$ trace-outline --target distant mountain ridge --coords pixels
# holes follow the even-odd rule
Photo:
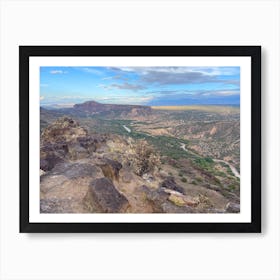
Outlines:
[[[105,104],[94,101],[86,101],[86,102],[79,104],[75,104],[73,107],[74,109],[79,110],[90,113],[97,113],[109,111],[132,111],[130,110],[135,109],[149,111],[152,109],[148,106],[138,105],[131,105],[111,104]]]
[[[89,116],[98,115],[105,117],[112,118],[120,118],[139,119],[144,118],[152,114],[153,110],[150,106],[136,105],[109,104],[105,104],[97,102],[92,100],[93,101],[87,101],[83,103],[76,104],[71,108],[62,108],[56,109],[40,107],[41,113],[46,117],[40,119],[54,119],[54,117],[59,117],[65,115],[69,115],[73,117],[85,117]]]
[[[83,114],[90,115],[101,114],[110,117],[123,117],[128,118],[143,117],[147,116],[152,113],[152,108],[148,106],[138,105],[132,105],[110,104],[105,104],[94,101],[89,101],[79,104],[75,104],[72,109],[68,109],[68,111],[71,110],[73,114],[81,115],[85,115]]]

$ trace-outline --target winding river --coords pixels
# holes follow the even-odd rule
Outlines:
[[[124,125],[123,124],[124,129],[128,132],[131,133],[131,129]]]
[[[224,163],[229,166],[229,167],[234,175],[235,176],[238,178],[240,178],[240,175],[236,168],[228,162],[223,160],[217,159],[213,159],[214,162],[220,163]],[[181,147],[184,151],[188,152],[188,150],[186,148],[186,144],[182,143],[180,143],[180,149]]]
[[[236,168],[232,165],[226,161],[217,159],[213,159],[214,162],[219,162],[217,163],[221,162],[224,163],[229,166],[233,174],[238,178],[240,178],[240,175]]]
[[[234,175],[235,176],[238,178],[240,178],[240,175],[236,168],[228,162],[223,160],[217,159],[213,159],[214,162],[220,163],[224,163],[229,166],[229,167]],[[182,143],[180,143],[180,148],[184,150],[185,152],[189,152],[186,147],[186,144]],[[122,125],[127,132],[130,133],[131,133],[131,129],[124,125]]]

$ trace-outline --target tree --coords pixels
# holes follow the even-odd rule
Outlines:
[[[134,171],[137,175],[141,176],[146,173],[151,172],[152,172],[161,164],[160,157],[155,151],[152,146],[148,144],[146,140],[140,140],[136,142],[135,150],[135,154],[133,158],[132,159],[132,164]]]

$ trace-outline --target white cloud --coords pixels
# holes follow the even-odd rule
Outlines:
[[[88,67],[83,67],[79,69],[83,71],[84,71],[84,72],[93,74],[98,75],[102,74],[102,72],[96,69]]]
[[[110,76],[102,78],[102,80],[107,80],[118,79],[121,77],[119,76]]]
[[[40,100],[44,100],[46,98],[44,96],[40,96]]]
[[[184,67],[178,66],[169,66],[163,67],[159,66],[161,67],[118,67],[121,71],[130,72],[135,72],[141,74],[147,74],[150,72],[168,73],[179,74],[195,72],[198,72],[204,75],[210,76],[225,75],[235,75],[239,74],[239,67],[194,67],[188,66]]]
[[[98,102],[103,102],[108,104],[112,103],[115,104],[119,104],[138,105],[142,105],[146,104],[154,98],[153,96],[144,96],[146,97],[140,96],[130,96],[114,95],[116,96],[104,97],[96,97],[92,99]]]
[[[52,70],[51,69],[50,74],[66,74],[67,72],[68,71],[58,70]]]
[[[98,88],[103,88],[105,90],[110,91],[108,90],[112,90],[115,88],[111,85],[99,84],[95,86]]]

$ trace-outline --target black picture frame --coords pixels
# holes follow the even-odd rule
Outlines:
[[[89,233],[176,233],[180,232],[203,233],[237,233],[246,232],[257,233],[261,232],[261,46],[19,46],[19,88],[20,106],[19,110],[20,120],[20,232],[23,233]],[[29,58],[35,56],[135,56],[246,56],[251,58],[251,173],[251,223],[33,223],[29,221],[29,175],[29,152],[29,111],[33,109],[29,107]]]

